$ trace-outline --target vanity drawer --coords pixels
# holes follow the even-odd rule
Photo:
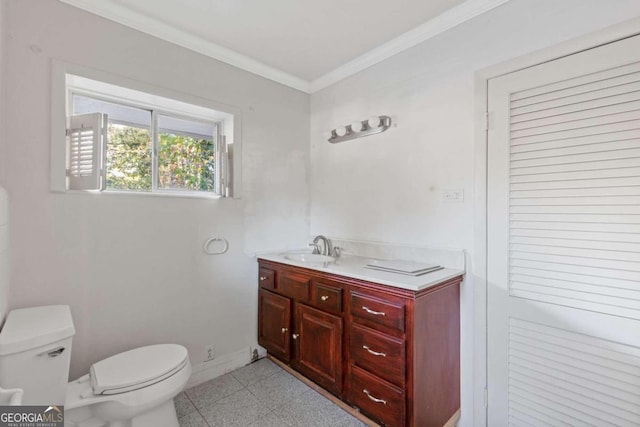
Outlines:
[[[275,280],[275,272],[272,270],[264,268],[259,268],[259,286],[266,289],[274,290]]]
[[[308,301],[309,299],[310,288],[309,283],[310,282],[309,277],[302,275],[291,273],[285,271],[279,274],[276,286],[277,291],[285,295],[300,301]]]
[[[388,298],[384,300],[379,299],[373,296],[357,292],[351,292],[350,301],[350,309],[352,316],[360,319],[389,327],[403,332],[405,328],[405,311],[404,302],[400,301],[394,301]]]
[[[405,385],[405,345],[404,341],[352,323],[350,335],[350,352],[351,362],[356,365],[375,373],[380,377],[386,380],[401,386]]]
[[[333,312],[338,314],[342,312],[342,289],[338,287],[330,285],[326,283],[314,280],[312,283],[311,302],[317,307],[323,310]]]
[[[405,394],[404,390],[384,381],[373,375],[353,365],[351,372],[350,401],[364,413],[369,415],[375,420],[379,420],[387,426],[394,427],[405,426]]]

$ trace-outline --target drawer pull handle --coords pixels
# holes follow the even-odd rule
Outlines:
[[[292,334],[292,338],[295,340],[297,340],[299,336],[299,334]]]
[[[260,281],[264,281],[268,279],[267,278],[266,276],[261,276],[259,277]]]
[[[284,328],[284,326],[281,330],[282,334],[285,334],[288,330],[288,328]]]
[[[386,313],[384,312],[380,312],[372,310],[365,306],[362,306],[362,309],[368,313],[373,315],[377,315],[386,316]]]
[[[323,301],[327,301],[329,298],[329,296],[325,295],[324,295],[319,298]]]
[[[386,400],[377,398],[371,395],[369,391],[367,389],[363,389],[363,393],[365,393],[369,399],[376,403],[382,403],[385,405],[387,405],[387,401]]]
[[[385,357],[387,356],[386,353],[373,351],[368,346],[364,345],[361,347],[371,354],[375,356],[380,356]]]

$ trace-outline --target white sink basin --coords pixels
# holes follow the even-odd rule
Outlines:
[[[304,263],[314,264],[325,263],[332,263],[336,261],[334,257],[319,254],[305,253],[289,253],[283,255],[284,258],[293,261]]]

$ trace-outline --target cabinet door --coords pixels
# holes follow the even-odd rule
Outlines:
[[[291,309],[291,300],[262,289],[259,290],[258,321],[258,343],[266,349],[271,354],[287,362],[291,360],[290,341]]]
[[[339,394],[342,389],[343,368],[342,357],[342,349],[343,329],[342,318],[313,308],[302,304],[295,304],[295,321],[296,333],[294,337],[296,345],[294,364],[297,369],[314,381],[328,390]]]

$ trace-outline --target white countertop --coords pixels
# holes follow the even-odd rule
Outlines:
[[[433,286],[450,279],[464,274],[463,270],[446,268],[419,276],[412,276],[381,271],[365,268],[365,265],[374,258],[351,255],[343,255],[333,263],[324,264],[299,262],[285,258],[286,253],[273,253],[271,254],[263,254],[257,255],[258,259],[280,263],[343,276],[372,282],[414,291],[419,291]]]

